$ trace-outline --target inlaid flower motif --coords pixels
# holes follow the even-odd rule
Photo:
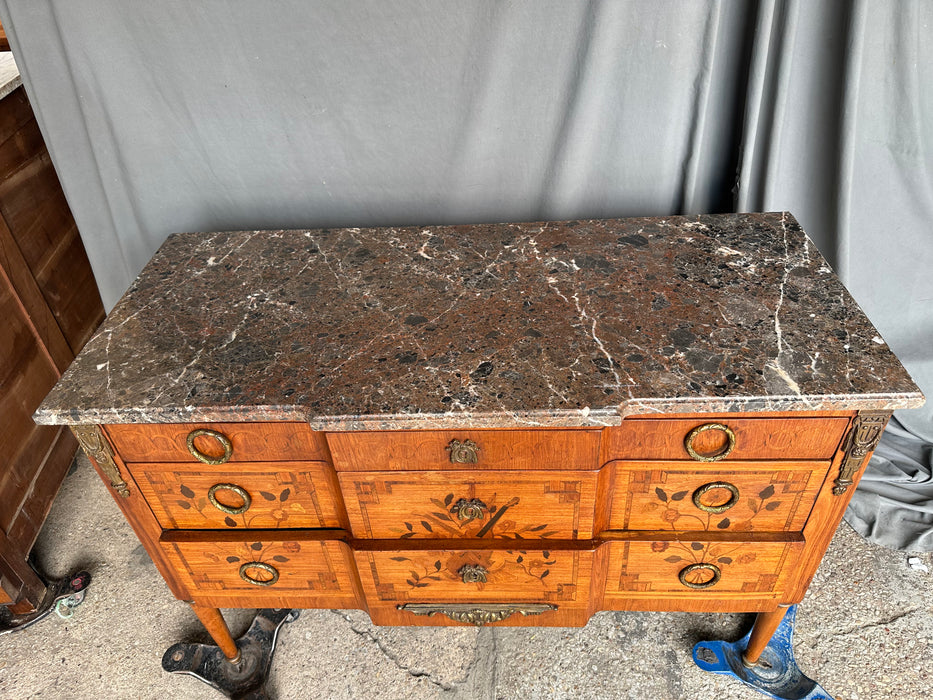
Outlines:
[[[651,543],[651,548],[653,552],[658,553],[664,552],[670,546],[670,542],[660,541],[656,541]]]

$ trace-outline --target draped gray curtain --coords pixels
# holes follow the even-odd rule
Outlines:
[[[926,393],[933,396],[933,94],[933,5],[929,2],[626,1],[298,0],[266,3],[213,0],[0,0],[0,13],[107,306],[111,307],[165,237],[173,231],[473,222],[787,209],[796,215]],[[933,407],[897,415],[907,434],[933,443]],[[914,490],[930,470],[929,454],[919,453],[907,479]],[[887,543],[912,547],[933,523],[921,516],[917,536]],[[897,517],[881,530],[903,530],[906,520]]]

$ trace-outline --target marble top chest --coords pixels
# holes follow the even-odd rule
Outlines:
[[[166,241],[35,415],[38,422],[70,424],[175,594],[191,602],[219,645],[234,654],[216,607],[362,607],[380,624],[481,624],[582,625],[598,609],[772,612],[801,599],[891,410],[922,405],[918,388],[790,214],[774,213],[462,226],[176,234]]]

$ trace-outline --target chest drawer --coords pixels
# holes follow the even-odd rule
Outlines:
[[[479,473],[467,471],[423,472],[342,472],[339,477],[354,536],[370,538],[463,538],[562,539],[588,538],[592,536],[597,478],[595,473],[566,471],[529,474],[493,471]]]
[[[105,427],[123,462],[179,462],[204,463],[204,459],[226,462],[263,461],[326,461],[328,457],[323,435],[312,431],[305,423],[215,423],[193,424],[112,424]]]
[[[207,535],[191,537],[191,533],[166,533],[160,543],[164,552],[177,563],[177,568],[190,590],[197,595],[209,595],[216,601],[227,597],[234,599],[249,595],[248,600],[263,604],[280,600],[283,594],[314,595],[325,608],[329,597],[335,606],[346,599],[355,600],[352,557],[346,544],[340,541],[308,539],[300,533],[281,539],[270,538],[266,532],[257,540],[240,540]]]
[[[777,593],[786,586],[803,546],[803,539],[780,541],[702,539],[699,535],[694,539],[684,537],[677,540],[610,542],[606,597],[674,594],[716,596],[722,594],[744,594],[755,596]]]
[[[131,463],[129,470],[161,526],[167,529],[283,528],[339,528],[341,523],[332,470],[327,464],[310,462],[293,463],[283,462],[275,463],[252,462],[225,465],[221,467],[180,463]]]
[[[579,606],[587,604],[594,554],[589,550],[545,550],[539,549],[436,549],[389,551],[356,551],[355,555],[364,585],[370,587],[380,601],[506,602],[549,602],[561,605]]]
[[[828,470],[828,463],[771,462],[750,464],[730,461],[701,467],[676,462],[662,463],[615,462],[608,467],[613,470],[611,508],[608,527],[615,530],[625,530],[786,531],[802,531]]]
[[[599,465],[600,431],[596,430],[486,430],[362,432],[328,433],[327,438],[336,471],[454,470],[463,468],[509,470],[595,470]]]
[[[724,416],[716,418],[625,419],[620,426],[607,429],[604,457],[608,461],[616,459],[641,460],[686,460],[698,462],[732,460],[817,460],[830,459],[838,448],[849,422],[847,418],[737,418]]]

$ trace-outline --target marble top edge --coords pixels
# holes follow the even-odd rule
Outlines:
[[[719,397],[631,400],[618,407],[597,410],[533,411],[507,414],[495,413],[459,413],[327,416],[312,415],[302,406],[261,406],[194,408],[187,410],[147,410],[112,412],[75,411],[63,413],[41,408],[34,416],[35,422],[44,425],[70,425],[148,423],[242,422],[271,421],[308,423],[313,429],[335,431],[370,430],[410,430],[470,427],[501,428],[604,427],[618,425],[624,418],[667,414],[678,415],[690,413],[772,413],[788,411],[814,412],[827,411],[888,411],[917,408],[924,404],[925,398],[921,392],[907,394],[826,396]]]
[[[402,429],[451,425],[605,425],[632,415],[672,412],[887,410],[917,407],[924,401],[914,382],[796,221],[788,212],[467,225],[180,233],[167,239],[36,413],[35,421],[48,424],[278,420],[297,420],[336,430],[378,425]]]

